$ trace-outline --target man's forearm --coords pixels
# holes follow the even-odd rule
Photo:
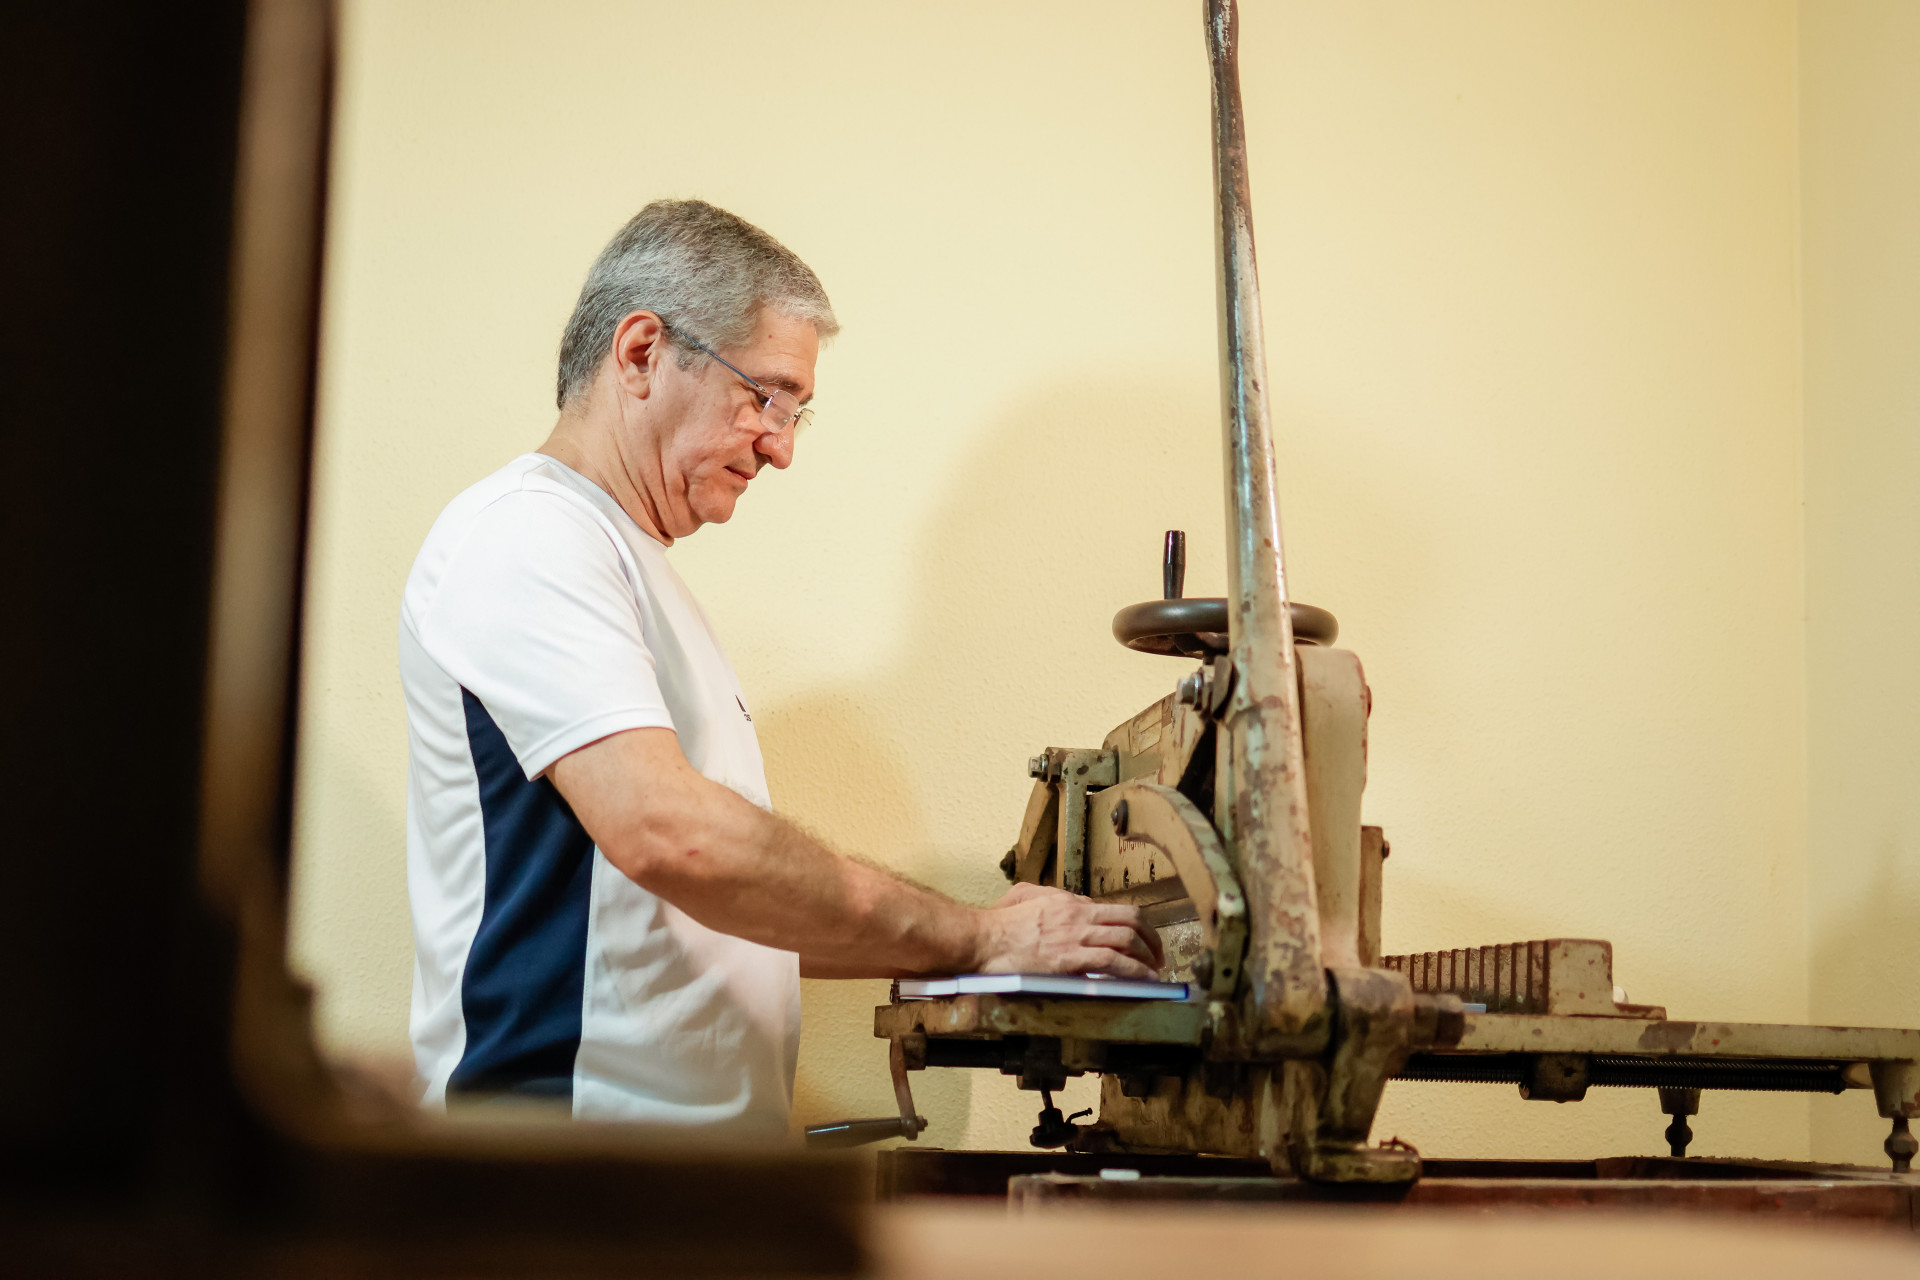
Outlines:
[[[800,954],[810,973],[846,977],[960,972],[979,967],[984,913],[871,864],[833,852],[798,827],[716,786],[700,832],[685,831],[666,856],[649,858],[635,868],[634,879],[709,927]]]
[[[810,969],[842,976],[891,976],[919,972],[956,972],[978,967],[985,913],[882,869],[835,853],[797,827],[692,770],[666,731],[634,731],[605,740],[562,760],[552,775],[605,856],[623,873],[710,928],[801,955]]]
[[[994,908],[972,908],[879,867],[836,853],[799,829],[691,769],[670,729],[639,729],[615,735],[565,756],[549,774],[604,855],[625,875],[714,930],[798,953],[810,976],[881,977],[976,971],[1102,972],[1132,977],[1151,977],[1163,960],[1159,940],[1133,907],[1098,903],[1053,889],[1017,884]]]

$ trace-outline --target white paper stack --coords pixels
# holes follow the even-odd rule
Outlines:
[[[901,999],[927,999],[969,994],[1013,994],[1139,1000],[1185,1000],[1189,993],[1188,983],[1123,979],[1092,975],[1026,974],[971,974],[945,978],[903,979],[897,983]]]

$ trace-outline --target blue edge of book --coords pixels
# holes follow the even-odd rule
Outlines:
[[[970,994],[999,994],[1139,1000],[1187,1000],[1190,985],[1183,982],[1166,982],[1116,978],[1094,975],[1025,974],[969,974],[943,978],[903,979],[898,982],[898,993],[901,999],[930,999]]]

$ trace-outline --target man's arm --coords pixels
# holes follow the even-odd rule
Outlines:
[[[1162,959],[1158,938],[1132,907],[1100,904],[1056,890],[1020,885],[992,908],[971,908],[881,868],[835,853],[793,825],[766,812],[690,767],[671,729],[636,729],[613,735],[563,757],[548,774],[602,852],[619,871],[712,929],[799,954],[808,976],[879,977],[970,972],[1102,972],[1128,977],[1153,978]]]

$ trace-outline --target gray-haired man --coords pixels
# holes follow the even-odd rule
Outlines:
[[[1022,885],[989,909],[970,907],[826,847],[772,813],[745,696],[704,613],[667,561],[665,549],[706,523],[724,522],[763,467],[787,468],[813,392],[817,348],[839,328],[816,276],[762,230],[701,201],[658,202],[641,210],[596,259],[562,342],[558,421],[546,442],[455,498],[430,531],[405,586],[399,641],[410,728],[408,873],[417,953],[411,1034],[430,1103],[506,1094],[565,1099],[576,1117],[647,1120],[770,1139],[785,1134],[798,1037],[798,979],[973,971],[1093,971],[1148,977],[1162,957],[1135,911]]]

